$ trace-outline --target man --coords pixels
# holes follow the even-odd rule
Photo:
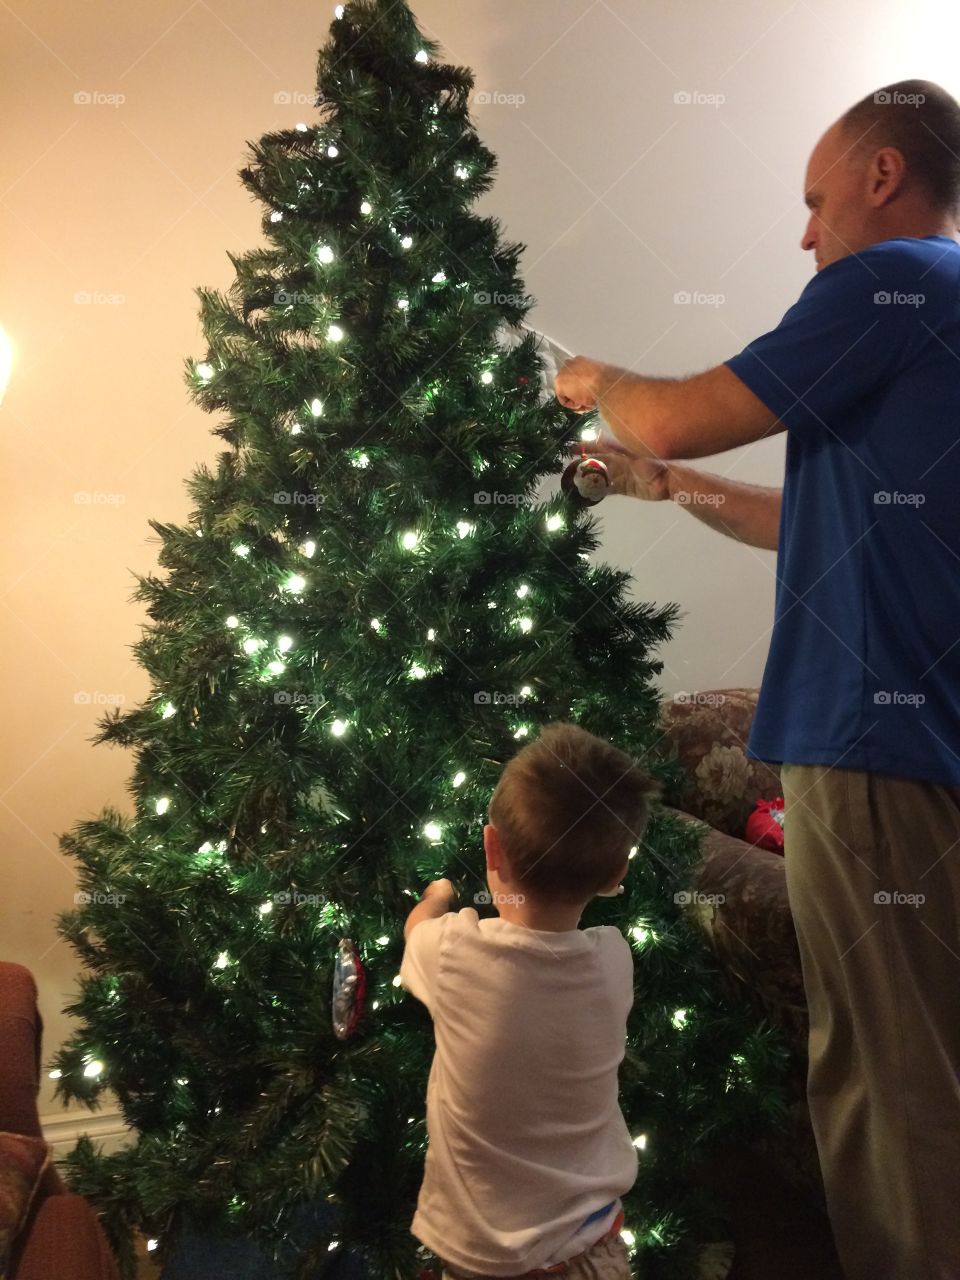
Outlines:
[[[943,89],[927,81],[903,81],[862,99],[825,132],[810,157],[804,186],[810,216],[800,245],[816,257],[817,272],[778,327],[717,368],[683,380],[647,378],[578,356],[557,373],[557,398],[574,410],[597,408],[621,444],[598,452],[612,467],[614,490],[649,499],[707,492],[724,496],[722,505],[685,500],[686,510],[732,537],[778,551],[775,623],[748,755],[782,765],[788,894],[798,937],[810,1017],[808,1096],[836,1245],[848,1280],[956,1280],[960,1275],[960,700],[960,106]],[[669,461],[711,455],[782,430],[787,431],[784,491],[734,483]]]

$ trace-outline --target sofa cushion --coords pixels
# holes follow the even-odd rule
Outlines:
[[[13,1244],[27,1218],[33,1200],[50,1160],[50,1146],[41,1139],[17,1133],[0,1132],[0,1275],[5,1271]]]
[[[682,787],[664,796],[664,801],[699,818],[731,836],[741,837],[758,798],[772,799],[782,794],[778,768],[746,757],[745,749],[760,692],[754,687],[676,693],[661,704],[660,719],[664,749],[672,749],[686,769],[687,779]]]

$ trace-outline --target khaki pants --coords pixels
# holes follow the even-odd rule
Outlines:
[[[808,1097],[835,1241],[848,1280],[958,1280],[960,1272],[960,787],[835,767],[784,764],[781,774],[785,803],[785,855],[788,895],[798,937],[810,1019]]]
[[[585,1252],[571,1260],[567,1270],[556,1274],[556,1280],[633,1280],[627,1248],[621,1237],[607,1235]],[[461,1273],[444,1267],[441,1280],[460,1280],[461,1275],[470,1276],[472,1280],[487,1280],[473,1273]],[[545,1275],[541,1280],[550,1280]]]

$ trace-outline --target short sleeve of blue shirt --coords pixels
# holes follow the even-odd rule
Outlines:
[[[788,429],[801,435],[822,430],[841,430],[845,411],[894,377],[909,354],[912,346],[926,334],[931,298],[923,293],[923,279],[908,240],[896,239],[879,243],[829,264],[810,280],[796,303],[786,312],[778,327],[755,340],[725,363]]]

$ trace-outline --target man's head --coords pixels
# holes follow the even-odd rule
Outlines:
[[[572,723],[554,722],[506,763],[491,799],[485,844],[492,888],[494,879],[546,904],[582,905],[599,892],[610,891],[625,872],[629,851],[645,828],[649,815],[649,798],[659,787],[628,754]]]
[[[882,88],[854,105],[820,138],[809,160],[804,183],[805,200],[811,212],[801,243],[803,249],[814,250],[818,270],[847,254],[859,252],[870,244],[900,236],[955,235],[960,207],[960,105],[945,90],[926,80],[907,80]]]

